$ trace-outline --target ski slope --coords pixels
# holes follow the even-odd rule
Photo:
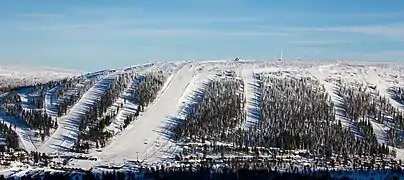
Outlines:
[[[382,71],[380,66],[363,63],[321,62],[270,62],[242,61],[238,62],[228,61],[209,61],[205,62],[158,63],[145,65],[146,69],[141,69],[142,72],[153,71],[169,71],[173,73],[166,81],[156,100],[146,108],[144,112],[125,129],[121,128],[127,115],[135,112],[137,104],[129,101],[125,102],[112,122],[105,130],[114,131],[114,136],[106,147],[99,152],[90,150],[91,154],[101,159],[93,164],[125,163],[125,161],[139,159],[149,163],[161,161],[178,153],[181,149],[171,138],[170,128],[175,124],[183,120],[187,114],[186,107],[195,103],[195,94],[203,89],[203,84],[212,79],[216,73],[230,70],[243,79],[244,83],[245,106],[246,118],[241,127],[246,130],[252,128],[260,121],[259,112],[259,95],[258,91],[259,81],[255,74],[263,72],[292,71],[297,76],[303,76],[310,74],[320,81],[330,96],[331,101],[333,102],[337,120],[340,120],[345,127],[350,127],[357,137],[363,136],[356,129],[355,125],[346,118],[343,106],[343,99],[338,94],[338,85],[335,80],[363,82],[376,85],[381,95],[388,97],[393,106],[402,109],[402,105],[391,98],[388,92],[388,88],[394,85],[388,74],[391,71],[397,74],[398,85],[403,86],[404,82],[400,84],[403,71],[397,70],[390,66]],[[70,150],[77,138],[80,117],[100,96],[106,89],[110,81],[120,73],[128,73],[135,66],[120,70],[106,70],[87,75],[96,76],[108,72],[113,72],[104,77],[89,89],[83,96],[69,111],[66,115],[58,118],[58,128],[55,132],[42,146],[38,146],[34,139],[30,138],[34,135],[27,126],[17,121],[0,116],[7,123],[17,126],[17,132],[25,149],[30,150],[38,150],[46,153],[65,152]],[[386,135],[388,129],[385,125],[371,122],[379,143],[388,143]],[[54,92],[57,87],[47,92],[45,99],[45,108],[48,113],[54,114],[51,107],[59,100],[54,100]],[[134,79],[131,84],[118,99],[115,104],[123,103],[126,95],[138,85]],[[74,92],[86,82],[82,82],[79,86],[70,90]],[[404,159],[404,151],[401,149],[402,156]]]
[[[138,106],[135,102],[128,100],[128,97],[130,97],[131,93],[137,89],[137,85],[141,82],[138,78],[134,78],[129,85],[128,88],[125,89],[123,94],[119,97],[117,101],[120,103],[124,103],[122,109],[121,107],[115,118],[113,118],[112,122],[106,128],[106,130],[113,132],[115,135],[121,131],[122,131],[124,124],[125,118],[130,115],[135,113]],[[154,68],[149,68],[148,71],[154,70],[155,66]],[[146,72],[143,70],[139,72]],[[172,76],[168,77],[172,79]]]
[[[4,112],[0,110],[0,121],[6,124],[7,125],[15,126],[15,129],[13,128],[19,137],[19,141],[20,147],[24,149],[29,152],[29,151],[33,151],[37,149],[38,140],[35,136],[35,132],[32,131],[24,120],[15,118],[11,116],[6,116]]]
[[[377,90],[380,92],[380,96],[388,98],[389,101],[393,106],[402,110],[402,107],[399,103],[392,99],[390,94],[388,94],[388,88],[394,85],[387,83],[386,79],[381,78],[377,72],[378,68],[370,66],[359,66],[343,65],[335,63],[330,64],[317,66],[310,69],[310,71],[324,86],[331,98],[334,104],[334,108],[336,111],[336,119],[341,121],[344,126],[351,129],[357,137],[363,137],[363,135],[359,132],[357,127],[351,122],[347,118],[344,114],[344,111],[342,107],[342,98],[337,95],[335,91],[337,88],[335,82],[327,82],[326,79],[336,79],[340,78],[345,81],[352,82],[358,82],[375,85]],[[379,123],[371,119],[372,128],[377,138],[378,144],[388,144],[388,133],[389,128],[384,124]],[[402,157],[403,160],[404,154],[402,151],[398,151]]]
[[[61,88],[61,86],[59,85],[47,91],[45,95],[44,105],[44,109],[48,115],[52,116],[56,116],[57,113],[55,112],[53,106],[54,108],[54,101],[56,98],[56,93],[59,88]]]
[[[56,131],[49,138],[38,150],[45,153],[64,152],[69,151],[76,141],[78,136],[79,127],[82,115],[99,99],[102,94],[106,89],[111,81],[115,78],[119,71],[110,74],[98,82],[86,92],[83,96],[69,111],[66,115],[58,119],[58,127]]]
[[[149,107],[146,112],[142,115],[133,123],[114,141],[101,152],[103,153],[95,153],[101,160],[101,162],[112,163],[110,162],[118,163],[122,163],[126,160],[145,159],[150,158],[150,152],[160,140],[165,140],[169,138],[164,135],[165,127],[162,126],[168,117],[176,113],[176,108],[183,92],[193,76],[193,72],[190,68],[190,65],[184,65],[175,75],[171,81],[154,104]]]
[[[255,126],[258,122],[260,117],[259,116],[259,97],[259,93],[258,89],[259,83],[258,83],[254,74],[254,66],[253,64],[243,68],[242,72],[244,81],[244,91],[246,104],[245,106],[246,118],[245,122],[242,127],[244,129],[249,129]]]
[[[337,65],[333,63],[331,64],[323,65],[314,67],[309,70],[312,75],[322,84],[323,84],[325,89],[334,105],[335,114],[335,118],[336,120],[341,122],[341,123],[345,128],[349,128],[355,135],[357,137],[363,137],[362,133],[359,130],[354,123],[349,120],[345,113],[344,104],[343,96],[342,98],[337,92],[338,86],[335,81],[334,83],[332,80],[328,79],[330,76],[329,72],[339,73],[333,69]]]
[[[150,163],[149,164],[158,162],[158,163],[170,161],[170,158],[172,158],[177,154],[182,151],[181,146],[169,138],[172,133],[170,131],[177,123],[181,123],[190,112],[188,112],[190,107],[195,105],[200,102],[201,99],[198,99],[198,94],[204,94],[204,85],[207,84],[214,79],[214,75],[205,69],[199,72],[195,72],[192,78],[189,82],[182,94],[180,99],[178,105],[176,106],[177,112],[170,116],[166,122],[165,120],[163,127],[165,127],[163,132],[166,136],[162,137],[158,142],[157,146],[152,147],[148,152],[149,152],[148,156],[144,159],[146,163]]]
[[[131,83],[127,89],[125,89],[125,91],[122,96],[118,99],[118,101],[122,102],[123,100],[124,104],[122,108],[121,107],[117,115],[112,121],[106,128],[108,130],[113,132],[113,134],[116,134],[121,131],[122,126],[123,128],[125,118],[130,114],[134,114],[137,108],[137,104],[133,103],[135,102],[130,101],[125,98],[127,96],[129,96],[130,92],[134,90],[134,88],[138,83],[138,79],[134,78]]]

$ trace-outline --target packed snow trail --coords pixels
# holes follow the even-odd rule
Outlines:
[[[257,78],[254,72],[254,65],[252,65],[252,67],[248,66],[248,68],[242,70],[243,77],[244,81],[244,91],[246,103],[245,106],[246,119],[241,128],[246,130],[251,128],[258,124],[260,118],[259,116],[260,112],[259,105],[259,99],[260,97],[258,87],[259,89],[259,83],[257,82]]]
[[[357,127],[354,123],[350,122],[344,114],[345,110],[340,107],[344,103],[342,98],[335,94],[334,89],[334,85],[330,83],[325,81],[325,77],[328,77],[331,67],[342,66],[345,65],[341,65],[332,64],[328,65],[320,66],[316,69],[312,69],[311,72],[324,86],[327,91],[330,95],[331,99],[334,103],[334,107],[336,111],[336,119],[341,121],[344,126],[349,127],[354,134],[359,137],[363,137],[362,133],[360,133]],[[361,80],[362,82],[369,83],[376,85],[378,90],[383,94],[386,90],[388,86],[381,80],[373,69],[370,68],[360,67],[358,65],[354,76],[349,77],[346,72],[340,72],[344,80],[352,81],[353,80]],[[387,132],[388,128],[383,124],[378,123],[373,120],[371,120],[372,127],[376,137],[379,144],[388,144],[388,136]]]
[[[114,135],[115,135],[121,131],[122,131],[126,117],[130,115],[131,114],[135,114],[136,110],[138,106],[136,103],[128,99],[127,97],[131,96],[131,92],[136,91],[137,91],[137,87],[140,83],[140,79],[138,78],[134,78],[136,79],[133,79],[128,88],[127,88],[119,99],[119,101],[123,102],[123,107],[119,109],[118,113],[112,121],[106,128],[106,130],[111,131],[112,131]],[[170,82],[172,78],[172,75],[167,78],[167,82]],[[161,89],[164,89],[165,85],[164,87]]]
[[[179,101],[188,84],[193,76],[193,72],[190,68],[190,65],[184,65],[175,75],[172,81],[156,101],[156,102],[149,107],[144,114],[139,117],[135,122],[125,129],[123,133],[100,153],[95,152],[95,155],[99,155],[100,159],[102,159],[100,163],[105,162],[103,163],[113,162],[115,163],[120,162],[122,163],[126,160],[133,160],[138,158],[143,159],[147,156],[146,152],[151,148],[149,143],[153,144],[160,138],[167,141],[169,137],[164,136],[163,131],[165,131],[162,126],[169,116],[175,114],[177,109],[176,105]]]
[[[170,117],[168,121],[165,122],[164,129],[165,132],[161,133],[168,137],[172,132],[172,128],[178,123],[185,120],[185,117],[191,112],[187,112],[202,100],[199,94],[204,92],[204,86],[214,79],[214,76],[205,71],[200,72],[196,72],[186,87],[184,92],[182,94],[179,102],[177,106],[177,112]],[[153,145],[149,147],[147,155],[144,159],[146,163],[164,162],[174,157],[174,155],[182,151],[182,148],[176,144],[173,140],[165,137],[160,138],[155,142],[157,146]]]
[[[36,142],[37,144],[37,139],[35,139],[35,132],[32,131],[29,127],[27,123],[21,119],[17,119],[12,117],[13,116],[6,116],[4,111],[0,111],[0,121],[8,126],[11,125],[12,129],[16,132],[19,137],[20,142],[20,146],[28,152],[33,151],[37,149]],[[14,128],[15,125],[15,130]]]
[[[54,112],[54,101],[56,98],[56,93],[62,86],[63,85],[59,85],[51,89],[46,92],[45,97],[44,108],[47,114],[47,115],[54,116],[58,113]]]
[[[117,115],[112,121],[106,128],[108,130],[114,132],[114,134],[115,134],[121,131],[121,127],[123,127],[125,118],[130,114],[135,113],[136,109],[137,109],[137,105],[133,102],[124,97],[127,96],[129,96],[129,92],[134,89],[133,87],[138,84],[138,80],[139,79],[135,78],[130,85],[129,88],[127,88],[120,99],[125,102],[122,108],[121,107]]]
[[[49,138],[39,149],[40,152],[46,153],[61,152],[70,151],[71,148],[75,143],[78,137],[79,126],[80,124],[81,118],[87,111],[100,97],[108,87],[112,80],[117,76],[114,76],[120,72],[118,70],[117,72],[110,74],[98,82],[85,93],[82,97],[69,111],[66,115],[58,119],[58,127],[56,131]]]
[[[373,69],[369,67],[369,72],[367,76],[367,80],[371,83],[375,85],[376,85],[377,90],[379,90],[380,94],[380,96],[385,97],[389,100],[389,102],[393,107],[397,108],[401,111],[403,111],[403,104],[395,100],[392,96],[388,91],[391,86],[392,88],[392,85],[387,83],[384,79],[380,78],[380,77],[376,71],[376,69]],[[388,143],[389,137],[388,133],[389,129],[385,124],[377,123],[379,122],[372,121],[372,126],[374,130],[377,137],[379,143],[389,144]],[[391,149],[395,149],[397,156],[395,156],[399,159],[404,160],[404,150],[390,146],[389,147]]]
[[[344,98],[337,94],[336,90],[337,92],[338,85],[335,84],[335,82],[329,82],[324,79],[329,76],[330,68],[336,66],[335,64],[331,64],[329,65],[324,65],[316,67],[311,69],[310,72],[320,83],[321,84],[323,84],[326,91],[334,105],[335,115],[335,119],[340,121],[343,126],[350,129],[353,134],[357,137],[361,137],[363,138],[364,136],[359,130],[357,126],[351,121],[347,118],[344,106]]]

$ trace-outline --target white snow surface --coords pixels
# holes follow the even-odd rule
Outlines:
[[[92,162],[76,161],[72,164],[79,166],[89,166],[113,163],[119,164],[129,160],[141,159],[149,163],[160,161],[176,153],[179,149],[176,143],[171,140],[170,127],[183,119],[186,114],[184,106],[192,102],[192,95],[203,85],[201,84],[218,72],[228,70],[236,71],[237,76],[241,74],[245,84],[246,111],[248,115],[242,128],[251,128],[260,120],[253,116],[251,109],[257,108],[254,104],[254,85],[258,85],[253,73],[280,71],[292,71],[297,76],[306,76],[310,74],[319,80],[324,86],[335,106],[336,116],[346,127],[353,125],[346,118],[340,105],[342,100],[335,91],[337,87],[336,80],[340,79],[350,82],[362,82],[376,85],[382,96],[388,97],[393,106],[398,107],[402,110],[402,105],[391,98],[387,91],[390,86],[404,86],[404,69],[401,65],[393,64],[360,62],[324,61],[320,62],[310,61],[242,61],[238,62],[221,60],[217,61],[169,63],[152,63],[147,71],[161,70],[166,68],[172,71],[173,75],[167,79],[166,84],[160,92],[157,99],[135,120],[125,129],[121,132],[119,129],[126,114],[137,108],[137,105],[129,102],[124,104],[112,124],[106,128],[117,133],[108,145],[99,152],[92,151],[90,155],[98,157],[100,161]],[[73,144],[77,138],[79,122],[78,117],[99,97],[101,92],[105,91],[105,85],[118,71],[107,76],[87,91],[79,102],[70,109],[69,113],[58,120],[59,127],[56,131],[38,150],[47,153],[67,151]],[[386,143],[386,126],[372,122],[379,143]],[[19,135],[27,149],[36,149],[35,144],[30,141],[24,128],[20,125]],[[397,155],[404,158],[404,150],[398,149]],[[50,94],[46,101],[46,107],[52,104]],[[10,124],[19,124],[14,121]],[[356,132],[357,137],[362,135]]]
[[[64,152],[69,151],[76,141],[78,136],[78,132],[80,123],[80,117],[99,99],[102,94],[106,89],[112,80],[121,71],[117,71],[114,73],[112,73],[105,77],[88,90],[79,101],[79,102],[74,105],[64,117],[58,118],[58,128],[44,144],[39,148],[39,152],[49,153],[58,152]]]
[[[164,122],[168,118],[176,113],[178,101],[180,100],[183,92],[193,76],[193,72],[190,68],[190,65],[184,65],[174,76],[172,80],[168,82],[166,88],[163,86],[163,91],[154,104],[147,108],[146,112],[143,114],[133,123],[107,147],[100,153],[95,153],[96,156],[100,157],[101,161],[108,163],[112,162],[117,163],[123,163],[127,160],[143,159],[146,159],[151,152],[155,148],[155,144],[161,141],[167,141],[170,139],[164,135],[165,131]]]
[[[253,127],[258,123],[259,119],[257,116],[256,112],[259,110],[256,103],[258,103],[257,98],[259,93],[257,88],[259,85],[254,74],[254,66],[253,64],[250,66],[246,66],[242,71],[244,82],[244,91],[246,103],[245,107],[246,115],[246,120],[242,127],[244,129],[248,129]]]
[[[84,72],[74,70],[70,70],[54,68],[38,67],[32,67],[24,66],[26,67],[18,66],[6,66],[2,65],[4,66],[0,66],[0,86],[15,85],[22,85],[28,83],[32,84],[34,83],[45,82],[58,79],[79,75]]]
[[[336,85],[334,80],[340,79],[346,82],[359,82],[376,86],[376,90],[380,92],[380,96],[387,98],[392,105],[402,111],[403,109],[403,105],[393,99],[388,92],[388,89],[393,86],[398,86],[403,87],[402,81],[403,67],[400,65],[395,64],[373,63],[348,63],[335,62],[312,67],[310,71],[322,84],[323,82],[325,88],[330,95],[331,99],[334,103],[336,112],[336,118],[340,120],[344,126],[351,127],[351,130],[358,136],[363,136],[356,131],[355,132],[356,127],[344,117],[342,110],[340,106],[342,99],[335,93]],[[378,141],[381,144],[388,144],[388,133],[389,128],[385,125],[372,120],[371,124]],[[404,160],[404,150],[395,148],[397,152],[397,158]]]
[[[242,126],[245,128],[252,128],[259,120],[248,110],[256,108],[252,100],[254,99],[254,85],[258,83],[254,77],[254,73],[281,71],[288,71],[297,76],[313,76],[319,80],[324,86],[335,106],[336,118],[341,120],[344,126],[350,127],[358,137],[362,136],[349,121],[345,116],[343,110],[340,106],[342,99],[336,93],[337,84],[336,80],[341,79],[348,82],[362,82],[377,85],[382,95],[394,83],[403,86],[397,79],[401,80],[403,71],[401,66],[359,62],[352,63],[340,62],[275,62],[243,61],[239,62],[223,61],[215,62],[210,60],[209,62],[191,63],[183,67],[176,75],[166,90],[151,107],[147,108],[145,113],[128,127],[120,134],[114,138],[110,145],[105,148],[100,152],[96,152],[91,155],[99,157],[101,161],[92,163],[92,165],[108,163],[120,164],[128,160],[134,160],[138,158],[149,163],[164,161],[165,158],[172,156],[180,150],[176,144],[168,137],[170,134],[168,130],[172,124],[182,120],[186,114],[183,109],[185,104],[192,103],[189,97],[193,95],[201,86],[201,82],[205,81],[218,72],[228,70],[235,70],[237,75],[241,75],[246,86],[244,90],[246,101],[246,106],[247,116],[246,121]],[[385,125],[373,124],[379,143],[386,143],[386,139],[385,135],[386,129]],[[398,148],[397,152],[398,156],[404,157],[404,151]],[[398,102],[391,102],[396,104],[398,108]],[[76,162],[81,165],[86,164]]]
[[[116,103],[121,104],[119,103],[123,103],[123,107],[121,108],[120,109],[117,115],[112,121],[106,128],[107,130],[112,131],[114,135],[115,134],[119,133],[122,129],[124,125],[125,118],[130,115],[135,113],[138,107],[138,105],[133,102],[129,100],[127,100],[127,97],[130,96],[131,92],[135,91],[137,89],[136,87],[140,82],[138,78],[134,78],[127,89],[125,89],[124,93],[118,99]],[[153,71],[157,69],[157,67],[153,66],[153,67],[146,70],[150,71]],[[170,82],[173,76],[174,75],[170,75],[167,79],[167,82]],[[141,71],[140,74],[145,72],[146,71]]]
[[[13,128],[15,125],[15,131],[19,137],[19,141],[20,147],[28,151],[33,151],[37,149],[38,140],[39,139],[35,138],[35,133],[31,130],[26,122],[21,119],[18,119],[10,116],[6,116],[4,112],[0,110],[0,121],[4,123],[9,126],[10,124]]]

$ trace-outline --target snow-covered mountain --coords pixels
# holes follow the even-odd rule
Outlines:
[[[3,92],[0,120],[14,131],[19,142],[17,149],[45,153],[48,157],[46,165],[52,167],[73,167],[86,169],[93,168],[106,169],[112,165],[124,168],[132,163],[153,164],[174,164],[195,157],[194,163],[207,158],[215,159],[236,157],[251,158],[261,155],[264,159],[276,156],[288,159],[300,159],[301,166],[308,164],[312,169],[313,155],[320,157],[327,157],[327,161],[338,161],[333,157],[343,156],[351,158],[358,157],[365,159],[369,156],[396,159],[404,159],[404,140],[402,136],[404,122],[402,118],[404,91],[404,67],[397,63],[384,63],[329,61],[269,61],[224,60],[218,61],[150,63],[84,74],[69,72],[41,70],[33,70],[32,73],[14,68],[1,69],[0,78],[41,79],[36,86],[15,90],[16,97],[10,92]],[[10,168],[17,172],[23,163],[30,167],[44,166],[44,161],[32,158],[32,154],[27,156],[17,167],[15,161],[4,169]],[[329,139],[332,133],[345,133],[340,140],[347,140],[340,147]],[[286,140],[276,141],[283,133],[292,139],[290,143]],[[374,150],[373,154],[361,152],[360,148]],[[304,141],[312,135],[319,135],[314,140]],[[294,150],[288,154],[284,151],[278,154],[278,150]],[[322,131],[334,127],[335,131]],[[288,114],[294,114],[294,117],[284,117]],[[306,152],[311,155],[306,156],[299,152]],[[50,85],[43,82],[54,80]],[[353,162],[345,166],[353,167]],[[33,112],[41,112],[36,116]]]

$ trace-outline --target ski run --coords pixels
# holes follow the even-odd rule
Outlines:
[[[167,128],[164,123],[170,116],[175,115],[176,107],[180,99],[182,94],[193,75],[193,73],[190,69],[190,65],[185,65],[175,74],[171,81],[169,80],[156,101],[133,123],[114,141],[102,151],[101,155],[99,155],[100,159],[104,160],[108,162],[121,163],[125,162],[125,160],[146,159],[150,158],[150,156],[156,145],[169,140],[165,135],[165,128]],[[125,143],[129,141],[129,138],[132,143]]]
[[[262,120],[260,116],[260,73],[286,71],[298,77],[303,76],[310,76],[318,80],[323,86],[334,106],[336,119],[341,121],[342,125],[354,132],[359,139],[362,135],[352,122],[345,116],[344,101],[338,92],[340,84],[336,81],[355,82],[361,82],[374,85],[382,97],[387,97],[390,103],[402,111],[402,105],[390,96],[389,87],[404,85],[394,80],[402,77],[388,74],[396,71],[392,69],[383,69],[370,66],[363,66],[341,62],[319,62],[313,63],[279,62],[257,63],[253,61],[230,62],[226,61],[207,61],[203,62],[152,63],[120,69],[107,70],[86,74],[86,79],[66,91],[66,96],[72,95],[87,84],[93,77],[97,80],[69,110],[65,115],[57,118],[58,128],[41,144],[35,134],[23,120],[11,118],[0,112],[0,121],[15,127],[22,148],[28,151],[37,151],[50,154],[55,153],[61,154],[69,152],[77,140],[80,118],[100,97],[102,93],[106,91],[110,82],[120,74],[133,72],[141,74],[153,71],[165,71],[170,74],[165,80],[163,87],[159,90],[157,98],[152,101],[137,118],[124,129],[123,125],[126,117],[135,112],[139,105],[134,102],[129,101],[125,98],[139,86],[139,80],[135,78],[130,81],[129,85],[117,99],[108,111],[115,111],[114,107],[122,104],[122,106],[105,130],[112,132],[113,136],[105,147],[91,150],[89,156],[97,157],[98,161],[90,162],[82,160],[72,160],[70,164],[80,167],[91,167],[95,165],[112,164],[121,164],[129,161],[140,160],[148,163],[163,162],[177,154],[182,150],[177,142],[172,141],[171,130],[175,124],[185,120],[187,113],[186,107],[197,105],[196,93],[203,93],[205,84],[218,77],[218,72],[234,71],[237,78],[244,82],[239,92],[244,94],[244,104],[245,118],[242,124],[236,126],[245,129],[252,129]],[[46,91],[44,102],[44,110],[50,115],[56,118],[55,105],[61,102],[64,98],[56,99],[56,91],[61,87],[57,86]],[[375,121],[371,121],[377,139],[380,144],[387,144],[389,127]],[[398,158],[404,158],[404,150],[397,149]],[[18,93],[24,98],[28,98],[27,94],[23,92]]]
[[[39,149],[40,152],[49,153],[70,151],[77,139],[81,116],[86,112],[89,108],[99,97],[106,89],[114,77],[119,73],[115,72],[117,73],[112,73],[107,76],[98,82],[86,92],[83,96],[70,110],[66,115],[58,119],[58,127],[56,131],[47,140]]]

